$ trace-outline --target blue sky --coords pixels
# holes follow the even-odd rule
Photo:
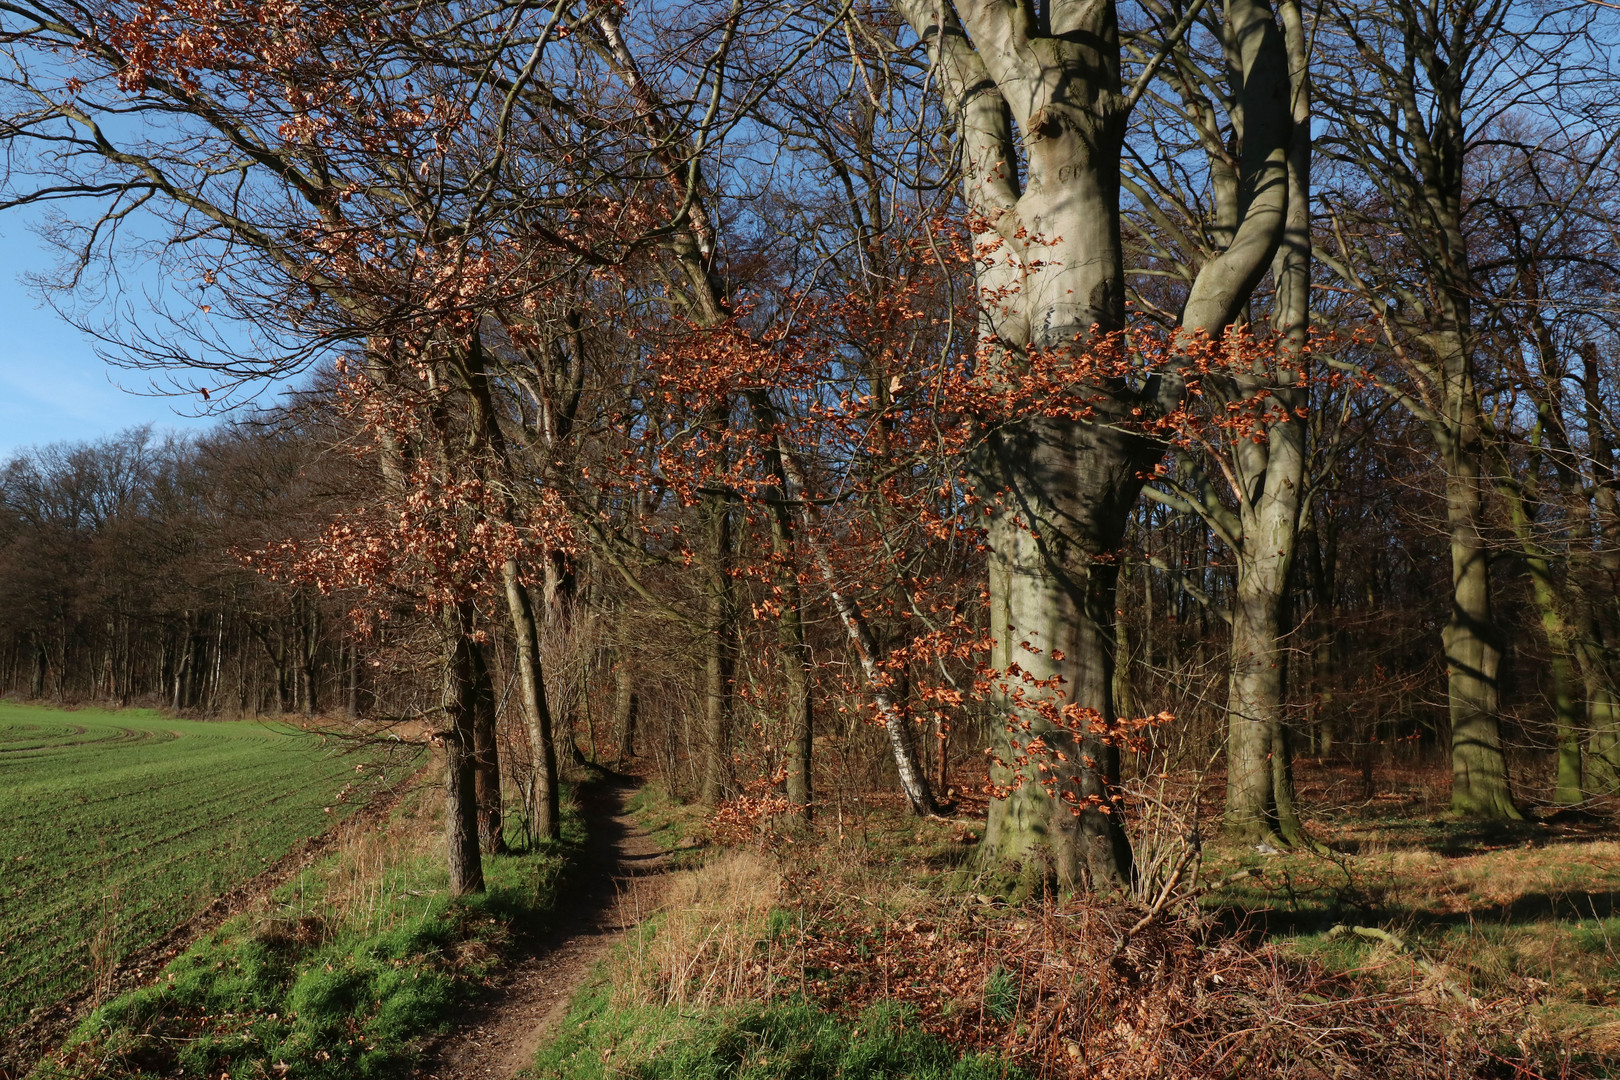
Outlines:
[[[12,211],[0,217],[0,363],[0,461],[29,446],[54,442],[89,440],[139,424],[152,424],[156,429],[198,430],[212,421],[182,414],[196,409],[196,399],[149,396],[152,384],[147,373],[111,367],[97,355],[94,340],[67,324],[20,279],[26,274],[50,269],[54,254],[28,227],[25,216]]]

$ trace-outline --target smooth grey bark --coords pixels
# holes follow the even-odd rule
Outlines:
[[[1499,678],[1504,636],[1493,614],[1489,546],[1483,533],[1485,514],[1478,407],[1471,373],[1460,359],[1447,359],[1447,371],[1453,371],[1445,418],[1440,422],[1452,574],[1452,610],[1442,635],[1448,674],[1448,705],[1452,737],[1452,811],[1462,816],[1518,820],[1523,816],[1512,799],[1499,725]]]
[[[993,779],[1008,795],[993,801],[981,858],[1054,876],[1067,887],[1121,888],[1132,879],[1131,856],[1118,797],[1119,750],[1099,734],[1113,724],[1114,615],[1118,549],[1143,479],[1162,449],[1125,426],[1142,402],[1127,384],[1099,377],[1084,393],[1095,419],[1024,418],[989,430],[980,469],[987,492],[992,656],[1009,730],[999,743]],[[958,122],[965,199],[975,232],[982,338],[994,342],[992,365],[1014,373],[1032,350],[1077,353],[1126,325],[1119,203],[1121,146],[1132,101],[1122,85],[1117,15],[1110,2],[1055,3],[1039,12],[1023,4],[898,1],[897,7],[931,50],[938,83]],[[1233,64],[1245,104],[1254,108],[1243,150],[1246,207],[1226,249],[1206,264],[1188,296],[1183,327],[1218,331],[1231,322],[1272,259],[1286,206],[1287,61],[1269,5],[1235,0],[1225,5],[1225,20],[1235,28]],[[1171,376],[1152,389],[1159,406],[1180,400],[1181,381]],[[1036,736],[1053,751],[1034,762],[1022,749]],[[1055,726],[1047,715],[1068,708],[1077,721]]]
[[[528,810],[532,835],[542,840],[560,837],[560,805],[554,729],[546,692],[539,640],[539,630],[528,589],[524,583],[522,568],[516,559],[506,559],[501,566],[501,580],[514,640],[515,667],[519,698],[523,707],[532,768]],[[486,450],[497,465],[510,466],[508,447],[493,400],[482,342],[476,334],[462,359],[462,371],[472,406],[470,424],[476,440],[468,452],[477,454]],[[509,494],[501,502],[500,515],[509,526],[518,516]]]
[[[514,652],[519,696],[522,702],[532,760],[533,775],[528,808],[532,835],[540,839],[557,839],[560,835],[560,799],[553,727],[540,660],[538,629],[529,593],[522,581],[516,560],[509,560],[502,566],[502,578],[515,644]]]
[[[1287,164],[1288,205],[1284,235],[1272,264],[1276,290],[1273,322],[1280,362],[1278,371],[1233,376],[1227,397],[1252,401],[1265,392],[1271,403],[1261,439],[1233,439],[1232,465],[1237,485],[1239,533],[1233,546],[1236,568],[1235,596],[1231,608],[1231,670],[1229,679],[1226,826],[1240,841],[1294,844],[1306,839],[1295,803],[1291,767],[1291,746],[1285,712],[1288,667],[1285,646],[1290,583],[1307,483],[1309,393],[1293,366],[1303,360],[1310,322],[1310,229],[1309,184],[1311,148],[1307,41],[1298,3],[1287,0],[1279,6],[1290,60],[1293,134]]]

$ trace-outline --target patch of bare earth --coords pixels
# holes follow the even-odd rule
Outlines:
[[[538,1050],[563,1020],[571,996],[628,931],[657,908],[667,884],[668,855],[623,809],[632,789],[621,786],[596,789],[583,798],[592,834],[591,852],[571,891],[560,899],[558,920],[549,932],[534,939],[528,952],[509,967],[500,982],[482,1002],[467,1011],[455,1030],[436,1044],[415,1076],[422,1080],[507,1080],[532,1063]]]

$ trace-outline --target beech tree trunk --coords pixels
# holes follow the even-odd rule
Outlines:
[[[474,643],[470,648],[471,671],[474,693],[474,757],[480,843],[483,851],[489,854],[503,854],[507,849],[503,833],[503,812],[500,765],[496,732],[497,710],[496,696],[484,646]]]
[[[1483,532],[1484,494],[1480,458],[1478,420],[1471,378],[1463,378],[1443,437],[1442,456],[1447,471],[1445,487],[1452,571],[1451,615],[1441,634],[1448,674],[1448,702],[1451,727],[1453,788],[1451,810],[1464,817],[1519,820],[1523,816],[1512,799],[1499,725],[1499,675],[1503,648],[1502,633],[1493,615],[1489,564],[1490,554]]]
[[[458,896],[485,891],[479,844],[479,819],[476,786],[476,679],[473,653],[476,646],[469,636],[474,615],[468,603],[445,612],[446,651],[443,704],[445,722],[439,736],[446,753],[446,839],[451,895]]]
[[[1133,416],[1180,401],[1177,378],[1156,381],[1146,401],[1125,384],[1100,375],[1082,391],[1095,419],[1014,418],[989,430],[980,471],[987,498],[992,657],[1007,727],[998,744],[994,779],[1008,794],[993,801],[981,856],[987,863],[1019,867],[1023,875],[1052,874],[1066,887],[1122,888],[1131,881],[1132,861],[1118,798],[1119,750],[1097,734],[1113,724],[1114,613],[1119,545],[1140,487],[1163,447],[1124,428]],[[1112,2],[1054,3],[1037,16],[1025,5],[953,4],[902,0],[897,6],[933,53],[940,89],[958,117],[965,197],[976,232],[982,339],[996,343],[992,363],[1015,375],[1030,349],[1081,356],[1090,345],[1126,325],[1119,205],[1121,148],[1131,102],[1122,89],[1117,15]],[[1220,329],[1230,322],[1263,274],[1276,248],[1286,204],[1287,56],[1268,5],[1232,0],[1226,6],[1245,117],[1244,208],[1228,248],[1201,270],[1186,303],[1183,326]],[[1046,719],[1052,708],[1077,719],[1060,727]],[[1037,736],[1049,749],[1036,760],[1026,747]]]
[[[802,598],[795,580],[789,590],[784,584],[783,609],[778,619],[778,637],[785,694],[782,724],[785,739],[785,795],[800,817],[809,822],[813,816],[813,723],[812,688],[802,615]]]
[[[1285,650],[1291,572],[1298,542],[1308,460],[1306,411],[1311,401],[1292,365],[1302,360],[1309,330],[1310,252],[1309,176],[1311,153],[1307,72],[1308,48],[1298,3],[1284,2],[1281,11],[1290,61],[1293,133],[1287,165],[1288,203],[1286,226],[1271,269],[1277,287],[1273,320],[1282,362],[1276,372],[1234,376],[1229,382],[1233,396],[1253,400],[1264,390],[1273,406],[1263,440],[1234,439],[1231,460],[1238,483],[1239,541],[1235,544],[1236,584],[1232,613],[1228,719],[1226,826],[1240,841],[1292,844],[1306,840],[1293,795],[1290,741],[1285,711],[1288,669]]]
[[[768,441],[767,461],[775,482],[765,495],[771,510],[772,550],[778,564],[777,579],[781,608],[776,624],[785,696],[783,717],[785,781],[785,796],[804,822],[813,819],[813,710],[809,652],[804,630],[803,599],[798,577],[793,510],[789,501],[790,485],[782,448],[776,442],[777,427],[768,398],[756,394],[750,400],[762,437]]]
[[[1372,235],[1398,234],[1406,251],[1401,265],[1387,266],[1376,257],[1336,261],[1335,272],[1356,288],[1365,302],[1411,344],[1395,357],[1408,371],[1411,391],[1398,395],[1402,404],[1430,428],[1444,469],[1451,565],[1451,610],[1441,637],[1447,669],[1453,781],[1452,811],[1464,817],[1521,819],[1511,796],[1499,722],[1499,674],[1506,636],[1493,615],[1485,507],[1484,447],[1474,357],[1479,344],[1470,306],[1484,291],[1474,278],[1464,220],[1468,108],[1475,95],[1467,80],[1490,75],[1498,39],[1513,32],[1507,22],[1511,5],[1425,5],[1405,0],[1325,8],[1372,77],[1334,99],[1336,155],[1355,162],[1387,192],[1374,215],[1360,219]],[[1399,125],[1366,122],[1369,115],[1402,117]],[[1387,240],[1379,239],[1377,251],[1390,251]]]
[[[731,753],[732,688],[735,666],[735,615],[730,570],[732,543],[730,507],[722,497],[710,496],[704,502],[705,635],[704,640],[704,761],[700,798],[705,805],[713,806],[732,796],[736,790]]]
[[[557,839],[560,835],[560,807],[555,748],[551,718],[541,666],[536,622],[529,594],[522,582],[517,562],[509,561],[503,565],[502,574],[509,614],[513,626],[518,688],[523,705],[533,766],[533,778],[528,809],[532,834],[539,839]]]

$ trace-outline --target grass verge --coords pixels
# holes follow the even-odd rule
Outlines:
[[[543,1050],[530,1074],[540,1080],[606,1080],[628,1076],[643,1080],[825,1080],[840,1078],[883,1080],[1020,1080],[1029,1075],[994,1055],[962,1054],[922,1030],[909,1007],[895,1003],[876,1003],[850,1022],[800,999],[714,1009],[698,1015],[672,1006],[630,1005],[618,1002],[605,981],[599,981],[575,999],[560,1036]]]
[[[563,842],[509,855],[485,857],[486,894],[449,899],[437,825],[440,800],[425,790],[380,829],[364,834],[272,895],[261,909],[228,922],[173,961],[155,983],[105,1003],[86,1019],[57,1054],[35,1068],[33,1080],[90,1080],[103,1077],[245,1076],[319,1080],[398,1075],[416,1061],[428,1037],[446,1030],[455,1007],[477,994],[516,937],[544,930],[560,885],[584,843],[584,824],[572,803],[565,811]]]
[[[644,783],[627,802],[624,809],[635,816],[641,828],[671,856],[670,865],[677,869],[689,868],[701,862],[704,848],[708,842],[705,815],[700,807],[683,803],[674,797],[659,783]]]

